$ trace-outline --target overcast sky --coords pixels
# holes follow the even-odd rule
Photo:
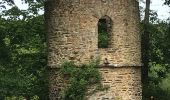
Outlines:
[[[170,12],[169,14],[170,10],[170,7],[166,6],[168,5],[163,5],[163,4],[165,0],[151,0],[151,8],[149,9],[156,11],[157,11],[158,15],[158,18],[163,19],[168,19],[166,18],[170,17]],[[140,4],[145,7],[145,5],[141,3]],[[144,1],[145,1],[146,0],[144,0]]]
[[[152,1],[151,6],[151,10],[153,10],[157,11],[158,15],[158,18],[163,19],[167,19],[170,15],[169,11],[170,13],[170,7],[169,7],[165,5],[163,5],[164,0],[150,0]],[[21,0],[14,0],[16,4],[20,9],[24,9],[28,8],[28,6],[24,4],[22,4]],[[145,6],[143,4],[140,5]]]

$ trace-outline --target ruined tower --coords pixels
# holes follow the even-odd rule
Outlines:
[[[92,59],[99,57],[101,58],[101,63],[98,68],[102,74],[103,79],[102,83],[109,86],[109,91],[102,91],[94,94],[87,99],[92,100],[141,100],[141,59],[139,25],[139,9],[138,0],[47,0],[45,4],[45,13],[46,25],[48,36],[48,65],[50,69],[50,75],[49,79],[50,87],[50,99],[55,100],[59,99],[59,92],[63,89],[64,83],[64,79],[60,77],[59,73],[60,65],[64,62],[62,61],[70,60],[74,61],[79,64],[88,62]],[[98,46],[99,41],[98,36],[98,28],[101,20],[105,21],[106,26],[109,37],[107,47],[103,48]]]

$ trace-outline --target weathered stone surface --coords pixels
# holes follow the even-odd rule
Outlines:
[[[100,72],[101,72],[103,77],[102,81],[103,85],[108,86],[109,86],[109,89],[105,91],[101,91],[96,93],[89,97],[88,96],[88,100],[142,100],[141,95],[141,81],[140,83],[141,75],[141,71],[140,67],[118,67],[114,68],[102,67],[103,68],[99,68]]]
[[[51,100],[57,100],[60,89],[65,80],[55,73],[59,73],[53,69],[60,68],[60,66],[64,61],[69,60],[75,61],[78,64],[84,63],[88,63],[92,59],[100,57],[101,59],[101,66],[106,58],[111,65],[116,65],[115,68],[110,68],[106,66],[103,66],[99,68],[103,74],[103,77],[107,80],[107,84],[111,87],[108,93],[102,92],[105,96],[96,94],[88,99],[91,100],[96,100],[91,98],[95,98],[101,100],[111,100],[116,97],[120,98],[123,100],[141,100],[140,77],[141,56],[140,45],[139,22],[139,13],[138,4],[137,0],[47,0],[45,4],[45,12],[46,26],[48,35],[48,65],[51,69],[50,78],[50,96]],[[113,23],[111,30],[109,45],[109,48],[98,48],[98,20],[104,16],[110,17]],[[107,69],[107,72],[105,73],[101,69]],[[105,81],[102,82],[105,84]]]

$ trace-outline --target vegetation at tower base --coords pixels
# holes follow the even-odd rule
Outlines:
[[[62,100],[84,100],[85,98],[85,96],[95,93],[95,92],[104,90],[108,89],[108,87],[101,84],[101,75],[97,68],[96,68],[98,65],[97,61],[93,61],[89,64],[75,65],[74,62],[70,61],[72,62],[64,62],[61,67],[60,71],[62,74],[63,75],[69,77],[68,84],[68,85],[61,93]]]

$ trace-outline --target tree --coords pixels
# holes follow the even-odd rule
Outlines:
[[[0,53],[0,99],[2,100],[6,97],[16,96],[17,97],[22,96],[28,98],[28,99],[34,96],[38,96],[40,100],[48,99],[48,85],[46,71],[47,69],[46,64],[47,66],[46,59],[46,38],[44,24],[44,19],[43,15],[39,15],[38,13],[39,9],[43,9],[43,5],[42,2],[37,2],[30,0],[26,0],[29,1],[29,8],[27,11],[18,9],[14,4],[11,9],[7,9],[1,8],[2,12],[0,15]],[[3,2],[0,4],[5,5],[6,2]]]
[[[170,25],[169,20],[165,21],[163,21],[157,18],[157,16],[156,12],[150,11],[150,22],[148,27],[149,29],[149,51],[148,50],[149,55],[148,72],[148,80],[147,84],[144,84],[143,93],[143,99],[146,100],[152,96],[159,100],[169,100],[170,96],[169,91],[170,93],[170,85],[168,84],[170,77],[169,73],[170,69],[170,61],[169,59],[170,55],[169,50],[170,52],[170,43],[169,45],[170,39]],[[168,5],[168,4],[166,3],[170,1],[168,0],[164,3]],[[145,25],[144,28],[145,30]]]
[[[149,34],[150,36],[149,29],[149,23],[150,9],[150,0],[146,0],[146,7],[145,11],[144,24],[144,28],[143,26],[144,33],[142,35],[142,61],[144,65],[144,67],[142,67],[142,81],[143,83],[147,83],[148,79],[148,71],[149,57]]]
[[[170,6],[170,0],[165,0],[165,3],[163,3]]]

